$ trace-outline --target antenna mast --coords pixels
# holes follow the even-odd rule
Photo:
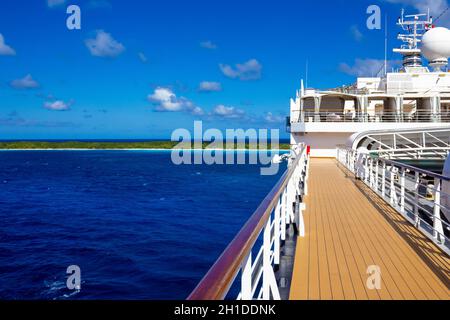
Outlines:
[[[448,7],[433,21],[436,22],[450,10],[450,7]]]
[[[386,13],[385,20],[385,62],[384,66],[385,76],[387,75],[387,61],[388,39],[388,16]]]
[[[394,50],[394,52],[399,53],[403,55],[403,64],[404,68],[411,67],[422,67],[421,51],[419,48],[423,34],[430,29],[433,28],[433,20],[430,16],[430,11],[426,14],[404,15],[404,10],[402,10],[402,14],[397,23],[406,33],[398,35],[398,39],[406,43],[399,48]]]

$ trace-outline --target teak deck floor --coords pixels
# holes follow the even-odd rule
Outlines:
[[[450,299],[450,259],[419,231],[361,182],[355,180],[349,172],[332,159],[311,159],[309,181],[309,192],[306,198],[306,210],[304,214],[306,234],[304,238],[298,237],[290,296],[290,300],[318,300],[415,299]],[[370,290],[366,284],[368,278],[367,269],[373,265],[379,266],[381,271],[381,290]]]

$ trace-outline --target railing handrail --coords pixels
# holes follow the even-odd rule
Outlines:
[[[411,170],[415,172],[421,173],[431,177],[439,179],[445,181],[450,181],[450,177],[442,175],[442,174],[435,173],[431,171],[414,166],[410,165],[394,160],[387,159],[383,158],[378,158],[374,160],[385,162],[386,164],[390,164],[399,167]],[[348,148],[339,147],[337,148],[348,152],[353,152],[357,152],[352,149]],[[374,153],[378,153],[380,150],[375,150]],[[409,149],[402,149],[402,151],[407,150]],[[372,153],[369,149],[369,154]]]
[[[377,122],[417,123],[431,123],[438,119],[443,123],[448,123],[450,120],[450,111],[433,112],[431,111],[420,110],[413,112],[398,112],[394,111],[374,112],[367,112],[357,111],[343,112],[342,109],[338,110],[321,111],[317,112],[311,109],[312,110],[291,110],[291,123],[302,122],[314,123],[323,122],[333,123],[350,122],[354,123]]]
[[[306,147],[304,145],[292,164],[285,172],[274,187],[264,199],[243,227],[219,257],[187,299],[190,300],[223,300],[225,297],[246,258],[249,254],[266,224],[284,189],[286,187],[301,159]]]
[[[423,169],[396,161],[387,159],[380,159],[383,161],[387,163],[387,164],[391,164],[396,166],[399,167],[412,170],[412,171],[420,173],[425,174],[428,176],[439,179],[445,181],[450,181],[450,177],[435,173],[431,171]]]
[[[301,110],[297,109],[291,110],[291,112],[299,113],[318,114],[333,114],[331,113],[340,114],[353,114],[376,115],[388,115],[392,114],[399,115],[412,115],[419,114],[423,115],[444,114],[446,115],[450,113],[450,111],[446,111],[434,112],[426,110],[417,110],[413,112],[409,112],[401,111],[400,112],[394,111],[379,111],[369,112],[357,111],[353,110],[346,112],[339,106],[340,110],[336,110],[320,111],[316,112],[312,106],[309,111],[305,109]],[[325,106],[321,106],[321,110],[327,107]],[[339,107],[333,107],[337,109]]]

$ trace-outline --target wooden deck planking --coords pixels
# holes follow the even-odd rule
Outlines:
[[[437,297],[444,295],[449,295],[449,281],[450,277],[449,268],[450,267],[449,258],[421,233],[381,199],[371,192],[363,183],[359,182],[361,189],[368,194],[377,205],[386,217],[384,219],[382,214],[374,217],[382,223],[378,224],[383,228],[378,230],[381,232],[386,232],[387,240],[391,246],[392,251],[396,253],[404,264],[410,267],[408,270],[411,277],[415,280],[420,282],[420,287],[422,290],[438,292]],[[409,236],[409,246],[401,246],[401,244],[395,241],[395,237],[399,232],[404,236]],[[439,272],[426,272],[429,271],[438,271],[434,263],[439,262],[439,269],[442,269],[444,276],[438,277]],[[432,263],[427,263],[423,259],[410,259],[418,255],[426,257],[432,261]],[[390,227],[383,223],[386,219],[394,223],[395,228]],[[416,278],[416,274],[421,275]]]
[[[317,244],[318,250],[319,268],[320,296],[328,300],[332,299],[332,292],[331,279],[329,271],[330,269],[328,260],[326,242],[324,237],[326,233],[317,233]],[[321,212],[317,212],[316,217],[316,233],[319,226],[324,225],[323,218]]]
[[[306,236],[298,239],[290,296],[291,300],[346,299],[352,300],[383,299],[450,299],[450,259],[430,241],[362,183],[357,181],[332,159],[312,159],[310,167],[309,194],[306,198],[305,224]],[[366,272],[369,265],[378,265],[381,269],[382,290],[368,290],[366,283],[368,276]]]

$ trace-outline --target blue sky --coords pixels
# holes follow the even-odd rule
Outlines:
[[[305,77],[305,64],[309,62],[309,87],[327,88],[353,82],[356,75],[371,75],[384,57],[384,30],[368,30],[366,8],[375,3],[389,16],[390,45],[397,44],[395,20],[403,6],[413,12],[430,4],[432,12],[442,12],[448,5],[447,0],[378,0],[295,1],[177,0],[153,1],[125,0],[1,0],[0,6],[0,139],[99,139],[168,138],[175,128],[193,128],[193,120],[204,120],[205,127],[224,128],[279,128],[285,137],[284,118],[289,113],[289,100],[300,86],[300,79]],[[81,30],[68,30],[66,26],[66,8],[71,3],[81,7]],[[448,14],[440,22],[448,27]],[[390,53],[389,60],[399,59]]]

